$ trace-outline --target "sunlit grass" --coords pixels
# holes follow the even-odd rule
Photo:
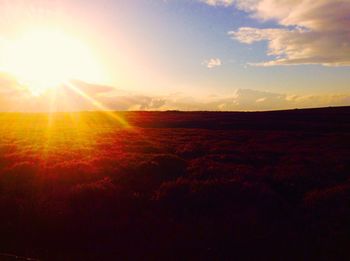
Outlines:
[[[29,155],[44,162],[53,156],[57,159],[67,157],[74,154],[86,157],[94,153],[97,138],[108,134],[109,132],[118,130],[125,129],[127,125],[124,125],[102,112],[90,113],[65,113],[43,114],[1,114],[0,119],[1,147],[9,149],[12,148],[17,157],[25,157]],[[121,120],[124,116],[118,116]],[[127,129],[131,130],[130,126],[128,125]]]

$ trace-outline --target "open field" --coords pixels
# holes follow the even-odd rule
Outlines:
[[[174,112],[140,112],[106,113],[99,112],[44,114],[0,114],[0,252],[48,260],[192,259],[226,260],[231,259],[331,260],[349,257],[350,221],[350,107],[256,113]]]

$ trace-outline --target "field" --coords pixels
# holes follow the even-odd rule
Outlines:
[[[0,254],[0,260],[13,260],[7,254],[34,258],[40,260],[221,260],[311,260],[332,260],[349,258],[350,225],[350,107],[249,113],[189,112],[99,112],[40,114],[0,114]]]

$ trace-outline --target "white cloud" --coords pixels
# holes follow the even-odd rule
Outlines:
[[[262,97],[264,98],[260,98],[255,101],[258,103],[265,102],[266,101],[266,97]]]
[[[212,58],[210,59],[203,62],[203,63],[206,67],[210,69],[221,66],[222,65],[222,61],[218,58]]]
[[[246,89],[239,89],[230,97],[220,98],[207,104],[208,107],[215,108],[222,111],[249,111],[278,110],[283,109],[306,108],[318,107],[339,106],[346,106],[350,105],[350,95],[319,95],[311,96],[291,95]]]
[[[251,14],[251,17],[259,20],[263,22],[269,20],[274,21],[281,27],[263,29],[247,27],[243,27],[228,33],[231,37],[243,43],[250,44],[260,41],[268,41],[268,50],[267,54],[275,58],[268,61],[256,64],[266,66],[300,64],[320,64],[330,66],[350,66],[350,0],[318,0],[316,1],[308,0],[236,0],[225,3],[225,7],[233,3],[238,8]],[[213,1],[207,4],[215,5],[215,2],[221,3],[221,1]]]
[[[209,5],[214,6],[228,6],[233,4],[234,0],[202,0],[202,2],[204,2]]]

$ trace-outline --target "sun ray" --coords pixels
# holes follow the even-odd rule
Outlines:
[[[68,81],[65,81],[64,84],[76,93],[88,101],[97,109],[101,111],[118,122],[119,123],[124,127],[131,127],[129,123],[122,117],[117,114],[116,112],[112,111],[107,107],[100,102],[90,96],[76,86],[72,83]]]
[[[145,135],[145,133],[141,132],[136,128],[131,125],[128,121],[117,113],[117,112],[113,111],[103,104],[92,97],[90,96],[78,87],[76,86],[72,83],[66,80],[65,85],[79,95],[88,101],[99,111],[110,117],[117,122],[124,128],[126,128],[134,134],[132,135],[136,135],[140,137],[146,142],[152,145],[159,145],[161,144],[157,144]]]

